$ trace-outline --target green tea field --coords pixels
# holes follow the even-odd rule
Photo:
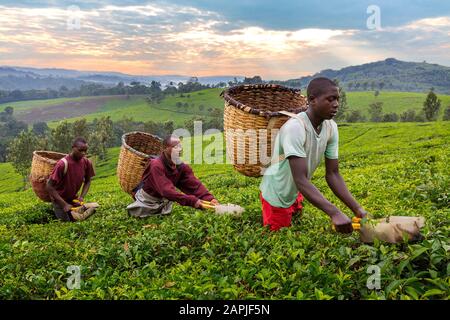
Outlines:
[[[329,218],[322,212],[306,202],[302,217],[294,219],[292,227],[272,233],[261,226],[261,209],[258,187],[261,179],[242,176],[228,164],[193,164],[193,170],[220,202],[238,204],[247,209],[240,218],[176,205],[169,216],[140,219],[129,217],[125,208],[132,199],[120,189],[115,172],[119,148],[109,149],[109,161],[96,164],[96,175],[86,201],[97,201],[101,206],[95,215],[83,222],[61,223],[54,218],[49,204],[40,202],[31,190],[16,192],[21,179],[12,172],[10,164],[1,164],[0,191],[0,299],[337,299],[448,299],[450,295],[450,124],[442,121],[431,123],[340,124],[340,171],[353,195],[374,218],[392,215],[425,216],[426,224],[422,231],[424,239],[416,243],[389,244],[376,241],[371,245],[361,243],[357,231],[348,236],[332,232]],[[323,163],[313,177],[313,182],[325,196],[351,217],[351,212],[344,207],[325,184]],[[71,289],[68,283],[71,265],[80,268],[81,283],[79,289]],[[371,287],[371,270],[379,270],[379,286]]]

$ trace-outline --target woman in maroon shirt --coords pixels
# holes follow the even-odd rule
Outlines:
[[[131,204],[127,207],[129,214],[136,217],[145,217],[156,214],[167,214],[172,211],[173,201],[185,206],[190,206],[196,208],[203,208],[201,200],[209,201],[216,205],[218,202],[214,197],[193,173],[191,167],[180,160],[180,154],[182,150],[181,141],[172,135],[163,140],[164,150],[158,158],[149,160],[149,164],[144,172],[141,187],[135,195],[135,202]]]

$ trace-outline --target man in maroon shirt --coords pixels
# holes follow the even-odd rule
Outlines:
[[[78,138],[74,140],[71,153],[57,162],[47,182],[47,190],[50,194],[56,217],[63,221],[83,220],[93,213],[93,210],[88,211],[84,216],[70,211],[74,205],[74,201],[82,202],[88,191],[91,183],[91,179],[95,174],[91,161],[85,157],[88,147],[86,140],[82,138]],[[76,196],[82,185],[83,187],[80,196]]]
[[[144,172],[141,187],[135,194],[135,202],[129,205],[127,208],[130,215],[143,218],[155,214],[169,214],[172,210],[173,203],[174,201],[183,206],[190,206],[196,208],[203,208],[201,200],[212,202],[214,204],[218,204],[218,202],[202,183],[194,175],[190,166],[182,162],[180,158],[180,154],[182,150],[180,139],[173,136],[168,136],[163,142],[163,151],[159,157],[155,159],[150,159],[147,167]],[[181,191],[180,193],[177,188]]]

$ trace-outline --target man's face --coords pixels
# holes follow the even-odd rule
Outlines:
[[[72,153],[73,157],[75,160],[79,160],[86,156],[88,148],[88,145],[83,143],[76,143],[72,148]]]
[[[312,108],[314,113],[323,119],[332,119],[336,114],[338,110],[339,106],[339,99],[340,97],[338,87],[334,86],[328,86],[321,95],[310,100],[310,104]]]

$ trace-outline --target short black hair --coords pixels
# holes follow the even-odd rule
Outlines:
[[[78,144],[87,144],[87,141],[82,137],[77,137],[73,142],[72,146],[74,146]]]
[[[310,81],[307,88],[307,95],[308,101],[309,101],[311,97],[318,97],[324,93],[326,88],[330,87],[331,86],[338,87],[338,85],[332,80],[328,78],[324,77],[318,77]]]

